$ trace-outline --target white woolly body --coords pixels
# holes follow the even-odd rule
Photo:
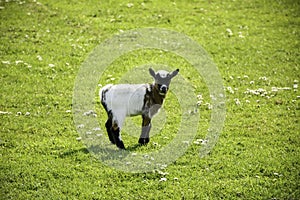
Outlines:
[[[133,116],[142,114],[142,111],[144,103],[144,99],[147,88],[149,91],[149,84],[123,84],[115,85],[109,84],[111,85],[107,85],[100,90],[100,99],[106,103],[107,110],[112,112],[113,116],[113,121],[118,124],[119,128],[121,129],[126,116]],[[102,91],[104,91],[104,95],[102,98]]]

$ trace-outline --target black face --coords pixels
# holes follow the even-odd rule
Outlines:
[[[164,84],[155,84],[157,85],[157,89],[158,89],[160,94],[163,95],[165,95],[167,93],[168,89],[168,87]]]

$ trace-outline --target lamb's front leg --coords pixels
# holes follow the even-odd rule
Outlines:
[[[150,139],[149,137],[149,133],[151,128],[151,119],[148,117],[143,115],[142,118],[143,116],[142,128],[142,132],[139,139],[139,144],[144,145],[148,143],[149,143]]]

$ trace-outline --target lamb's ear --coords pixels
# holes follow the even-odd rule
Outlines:
[[[151,68],[149,68],[149,72],[151,76],[155,79],[156,75],[154,70]]]
[[[179,70],[180,69],[177,69],[171,73],[170,74],[170,79],[174,77],[178,74]]]

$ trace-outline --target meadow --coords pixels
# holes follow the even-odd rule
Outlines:
[[[210,0],[206,1],[198,0],[159,1],[149,0],[121,1],[100,1],[92,0],[84,1],[64,0],[60,1],[42,0],[0,0],[0,7],[0,160],[0,199],[183,199],[299,199],[300,153],[300,94],[299,90],[300,72],[300,46],[299,42],[300,18],[300,2],[292,0],[261,1],[255,0]],[[226,120],[216,145],[209,154],[204,157],[199,156],[209,124],[211,112],[209,92],[201,77],[195,75],[191,66],[186,60],[168,52],[153,50],[139,50],[128,53],[115,60],[99,78],[99,86],[110,83],[126,82],[126,73],[137,66],[142,66],[146,63],[157,63],[179,68],[181,76],[191,83],[196,96],[195,101],[200,117],[196,136],[191,142],[186,152],[175,161],[150,172],[138,173],[124,172],[107,165],[91,154],[83,142],[74,123],[73,102],[74,84],[81,65],[88,57],[95,47],[114,35],[133,29],[147,27],[162,28],[185,34],[204,48],[216,65],[222,77],[226,98]],[[164,126],[152,137],[148,146],[136,147],[137,139],[134,135],[127,134],[132,130],[124,130],[124,142],[130,152],[148,152],[158,150],[167,145],[175,136],[180,119],[176,97],[170,93],[164,105],[165,111],[159,114],[166,115]],[[96,93],[98,85],[95,89],[95,110],[100,128],[104,129],[105,116]],[[140,118],[134,118],[132,123],[140,124]],[[146,74],[147,81],[151,81],[150,75]],[[100,137],[107,137],[106,132]]]

